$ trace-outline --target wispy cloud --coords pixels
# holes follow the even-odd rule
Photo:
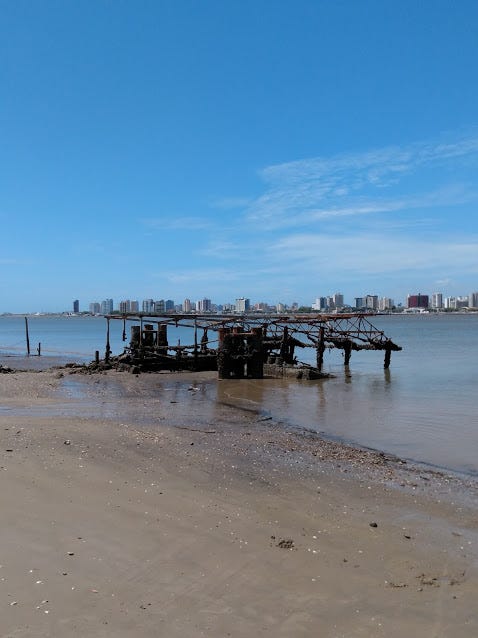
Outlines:
[[[248,220],[253,224],[262,223],[271,228],[304,225],[334,217],[370,215],[412,209],[448,205],[458,205],[477,198],[477,191],[464,183],[456,183],[456,177],[451,178],[448,170],[452,167],[456,170],[458,163],[478,160],[478,133],[474,131],[470,136],[446,142],[428,142],[413,144],[407,147],[392,147],[360,153],[339,155],[328,158],[311,158],[267,167],[260,174],[266,185],[265,192],[251,203],[246,211]],[[443,170],[443,180],[447,182],[439,189],[422,187],[419,178],[431,170],[436,173]],[[407,187],[400,187],[403,180],[407,180]],[[391,195],[383,196],[388,189]]]
[[[464,271],[478,273],[478,236],[438,242],[434,241],[414,240],[409,237],[400,237],[388,235],[363,235],[357,234],[353,236],[308,234],[296,234],[280,239],[270,246],[267,254],[272,261],[286,261],[289,269],[298,267],[303,271],[309,271],[323,274],[337,272],[352,274],[360,273],[362,277],[373,274],[402,273],[411,271],[440,270],[448,272]]]

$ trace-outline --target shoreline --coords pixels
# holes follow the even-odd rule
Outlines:
[[[5,522],[0,532],[0,636],[182,636],[317,636],[402,636],[404,632],[441,636],[469,637],[478,631],[473,605],[478,591],[478,538],[476,490],[444,474],[410,467],[387,455],[349,447],[296,431],[227,405],[212,406],[189,387],[192,375],[171,374],[159,393],[154,376],[114,373],[86,376],[54,371],[0,375],[0,411],[2,507]],[[71,377],[83,386],[84,395],[67,394]],[[28,408],[29,414],[18,415],[19,408]]]
[[[259,410],[234,403],[224,402],[215,398],[215,402],[237,411],[257,415],[259,421],[264,422],[269,421],[281,428],[290,428],[298,437],[311,437],[326,444],[336,445],[340,449],[350,450],[354,453],[369,453],[380,458],[385,458],[398,466],[404,466],[417,472],[428,473],[452,479],[468,487],[478,486],[478,473],[461,471],[452,468],[395,454],[384,450],[357,443],[303,426],[279,420],[275,417],[264,414]],[[72,361],[69,357],[41,356],[25,356],[21,358],[20,367],[10,368],[10,373],[46,373],[66,375],[73,375],[75,379],[83,379],[87,376],[97,376],[108,375],[116,378],[116,382],[122,379],[129,381],[130,373],[120,370],[111,369],[103,370],[87,370],[88,365],[93,362]],[[142,372],[141,376],[143,380],[149,379],[146,384],[151,385],[150,381],[156,379],[171,379],[187,385],[193,377],[203,379],[212,384],[219,383],[216,372],[194,372],[183,370],[182,371]],[[8,368],[8,357],[0,356],[0,374],[2,367]],[[116,392],[115,399],[119,398]],[[137,374],[131,376],[137,378]]]

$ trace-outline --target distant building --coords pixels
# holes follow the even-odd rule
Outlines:
[[[365,308],[366,304],[366,301],[364,297],[355,297],[355,309],[361,309]]]
[[[75,313],[79,313],[79,300],[74,300],[73,303],[73,312]]]
[[[101,310],[101,306],[100,303],[96,302],[93,302],[89,304],[89,310],[90,314],[95,314],[93,315],[100,314]]]
[[[211,312],[212,307],[212,303],[210,299],[205,298],[203,299],[198,301],[196,305],[197,311],[200,313],[206,313]]]
[[[154,304],[154,312],[158,314],[164,314],[165,312],[165,303],[164,299],[160,299],[162,300],[157,300]]]
[[[472,292],[469,296],[469,307],[472,308],[478,308],[478,292]]]
[[[384,297],[378,300],[378,310],[384,312],[382,311],[387,311],[392,309],[394,307],[394,303],[393,299]]]
[[[168,312],[173,312],[175,309],[175,305],[173,300],[169,299],[165,301],[165,311]]]
[[[106,299],[101,302],[101,314],[105,315],[112,314],[113,312],[113,299]]]
[[[154,311],[155,303],[153,299],[146,299],[142,301],[142,312],[146,314],[150,314],[155,312]]]
[[[259,303],[255,303],[253,309],[258,312],[271,312],[272,310],[269,304],[268,304],[264,302],[257,302]]]
[[[407,300],[407,308],[421,308],[425,309],[429,307],[429,299],[428,295],[423,295],[419,293],[416,295],[408,295]]]
[[[378,296],[376,295],[366,295],[365,300],[365,306],[367,310],[371,310],[374,311],[378,310]]]
[[[456,309],[456,297],[452,296],[445,298],[444,305],[445,309]]]
[[[130,300],[124,300],[119,302],[119,306],[118,308],[120,313],[122,314],[126,314],[131,312],[131,304]]]
[[[250,309],[250,300],[247,298],[241,297],[243,298],[237,298],[236,300],[235,307],[235,311],[240,313],[244,313],[249,311]]]
[[[344,298],[342,293],[337,292],[333,295],[332,299],[333,301],[333,305],[335,309],[340,309],[344,307]]]
[[[186,298],[183,302],[182,307],[182,311],[186,313],[187,313],[191,312],[192,308],[191,302],[190,299]]]
[[[443,297],[442,293],[432,293],[431,306],[434,309],[442,309],[443,307]]]
[[[130,309],[131,313],[138,313],[139,311],[139,302],[136,300],[132,300],[130,304]]]

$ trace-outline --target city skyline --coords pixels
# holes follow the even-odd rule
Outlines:
[[[194,290],[211,299],[234,299],[244,295],[270,303],[312,303],[319,291],[340,291],[347,299],[379,289],[398,302],[414,291],[442,291],[443,296],[469,295],[478,279],[478,89],[472,73],[478,62],[478,4],[472,0],[389,4],[374,0],[321,3],[201,2],[63,3],[46,0],[40,4],[7,3],[3,6],[0,30],[1,71],[0,221],[5,234],[0,251],[0,312],[61,312],[73,291],[83,299],[128,298],[133,289],[140,300],[159,289],[164,298],[188,298]]]
[[[301,307],[308,307],[314,310],[325,310],[347,308],[377,310],[381,311],[399,308],[424,308],[443,309],[478,308],[478,291],[474,290],[465,295],[446,296],[441,292],[408,294],[405,300],[395,300],[391,297],[375,294],[366,294],[354,297],[352,302],[345,299],[341,292],[316,297],[311,303],[300,303],[296,301],[289,304],[280,301],[273,303],[242,297],[227,301],[212,300],[208,298],[186,298],[182,301],[150,297],[142,300],[132,298],[122,299],[115,302],[111,297],[101,301],[87,302],[80,312],[89,312],[93,314],[109,314],[113,312],[128,313],[156,313],[181,311],[186,313],[191,311],[208,312],[215,309],[230,311],[246,312],[250,310],[262,310],[276,308],[296,310]],[[73,312],[78,313],[80,303],[77,298],[73,302]]]

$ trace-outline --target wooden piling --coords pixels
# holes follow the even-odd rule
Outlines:
[[[29,318],[25,317],[25,326],[26,338],[27,356],[30,356],[30,345],[29,334],[28,319]]]
[[[262,328],[251,328],[251,335],[247,337],[248,350],[247,373],[248,378],[259,379],[263,379],[263,372],[264,360],[262,342]]]
[[[391,359],[391,349],[392,348],[388,347],[385,349],[384,364],[384,369],[388,369],[390,365]]]
[[[145,324],[144,327],[143,335],[142,342],[143,340],[143,345],[147,347],[153,347],[155,343],[155,337],[154,326],[151,324]]]
[[[197,324],[197,320],[195,316],[194,321],[194,348],[193,353],[194,365],[194,369],[197,370],[198,354],[198,341]]]
[[[352,344],[349,340],[345,341],[343,348],[344,350],[344,366],[349,366],[352,348]]]
[[[319,334],[319,340],[316,347],[317,348],[316,355],[317,369],[322,372],[323,362],[323,358],[325,347],[325,329],[322,327],[320,327]]]
[[[140,347],[139,346],[141,342],[141,326],[139,325],[133,325],[132,327],[131,325],[130,338],[130,348],[134,349],[138,347]]]
[[[231,375],[230,361],[230,354],[231,336],[229,328],[220,328],[218,331],[218,352],[217,359],[218,379],[229,379]]]
[[[110,320],[108,316],[107,318],[107,331],[106,340],[105,355],[104,359],[106,363],[108,363],[110,358],[111,353],[110,342]]]

